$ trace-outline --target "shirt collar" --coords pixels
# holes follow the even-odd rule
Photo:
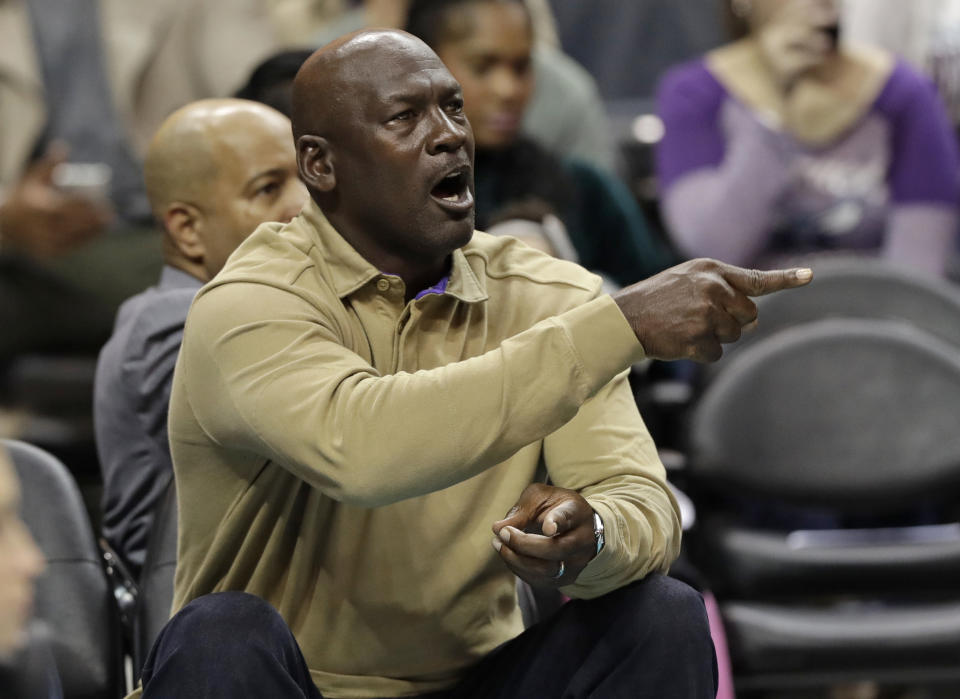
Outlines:
[[[317,204],[311,200],[304,208],[301,214],[320,240],[316,250],[323,258],[329,270],[338,298],[344,298],[381,276],[382,272],[360,255],[332,226]],[[440,290],[442,280],[425,292],[447,294],[467,303],[483,302],[488,298],[483,279],[477,275],[471,267],[462,248],[453,251],[451,270],[444,289]]]
[[[179,288],[193,288],[198,290],[204,285],[203,281],[184,271],[170,265],[163,265],[159,282],[159,286],[166,289]]]

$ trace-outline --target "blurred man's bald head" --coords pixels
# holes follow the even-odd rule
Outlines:
[[[208,99],[191,103],[176,111],[167,118],[155,134],[149,146],[144,165],[144,173],[147,192],[154,213],[161,221],[166,207],[173,201],[200,202],[206,197],[219,172],[222,154],[217,146],[233,132],[251,128],[264,119],[279,123],[284,117],[271,108],[251,101],[235,99]]]
[[[154,135],[145,160],[145,183],[152,208],[167,234],[164,251],[167,262],[203,280],[210,279],[222,266],[231,252],[262,222],[291,220],[306,200],[305,191],[298,179],[289,119],[278,111],[256,102],[237,99],[209,99],[192,103],[171,114]]]

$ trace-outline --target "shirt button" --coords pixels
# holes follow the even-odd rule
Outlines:
[[[384,278],[380,278],[377,282],[377,287],[379,291],[384,292],[388,291],[390,287],[390,282]]]

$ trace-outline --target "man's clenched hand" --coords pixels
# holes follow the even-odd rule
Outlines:
[[[644,347],[647,357],[662,360],[691,359],[698,361],[715,361],[722,356],[722,344],[738,341],[743,329],[757,321],[757,307],[750,298],[805,285],[813,278],[812,269],[800,269],[762,271],[745,269],[708,259],[697,259],[678,265],[615,293],[613,297]]]
[[[519,577],[535,587],[556,587],[572,584],[596,553],[593,516],[594,510],[578,492],[540,483],[534,483],[525,488],[518,501],[505,518],[493,524],[494,539],[493,545],[509,568]]]

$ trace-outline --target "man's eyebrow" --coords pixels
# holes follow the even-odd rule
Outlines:
[[[385,104],[408,103],[413,103],[430,99],[429,91],[423,90],[411,90],[410,89],[387,92],[381,96],[380,101]],[[454,94],[459,94],[462,90],[460,84],[453,79],[438,86],[437,92],[445,97]]]
[[[384,103],[403,103],[414,102],[418,100],[422,100],[424,96],[418,92],[402,91],[386,93],[380,100]]]

